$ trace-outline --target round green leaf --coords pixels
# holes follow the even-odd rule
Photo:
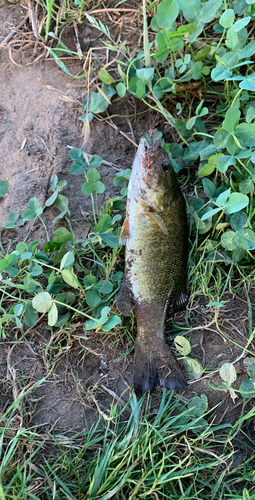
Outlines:
[[[52,306],[53,302],[53,301],[49,293],[47,292],[40,292],[33,298],[32,302],[32,306],[38,311],[44,313],[49,311]]]
[[[226,231],[221,237],[221,245],[229,251],[231,251],[235,249],[237,245],[235,241],[235,237],[236,233],[234,231],[228,230],[230,231]]]
[[[96,277],[92,275],[88,275],[84,277],[83,282],[85,287],[90,287],[96,283]]]
[[[29,304],[26,309],[25,315],[24,317],[24,321],[27,327],[33,327],[35,326],[37,322],[38,314],[36,310]]]
[[[36,264],[35,264],[30,272],[31,275],[34,276],[38,276],[42,274],[43,273],[43,269],[40,265]]]
[[[236,234],[235,239],[236,244],[241,248],[245,250],[251,251],[255,249],[255,234],[253,230],[246,228],[244,228],[239,230]]]
[[[19,303],[15,305],[13,309],[13,311],[16,316],[20,316],[21,315],[23,311],[24,305],[23,303]]]
[[[235,18],[235,14],[233,9],[227,9],[221,16],[219,20],[219,23],[225,28],[229,28],[233,23]]]
[[[174,340],[175,346],[179,353],[183,356],[187,356],[191,351],[191,347],[189,342],[185,337],[177,335]]]
[[[94,190],[94,185],[95,187],[94,183],[90,182],[87,182],[83,184],[81,188],[82,193],[89,195],[91,195],[92,194]]]
[[[200,363],[195,359],[190,358],[188,357],[184,357],[183,359],[183,363],[186,371],[190,376],[196,380],[197,380],[201,377],[203,370],[203,369]]]
[[[157,24],[163,28],[166,28],[172,25],[179,13],[179,6],[176,0],[165,0],[161,1],[157,8],[157,13],[156,20]]]
[[[113,289],[113,285],[112,285],[111,281],[107,280],[102,280],[98,283],[97,284],[95,288],[100,293],[107,294],[111,293]]]
[[[93,308],[97,306],[101,301],[101,298],[99,294],[95,289],[94,287],[87,292],[85,296],[87,304],[91,307]]]
[[[251,398],[255,397],[255,378],[251,378],[251,379],[243,381],[239,389],[241,394],[243,398]]]
[[[121,82],[117,84],[116,88],[117,92],[120,97],[124,97],[126,93],[126,87],[124,83]]]
[[[227,202],[225,204],[225,209],[227,214],[231,214],[239,211],[246,207],[249,203],[249,197],[242,193],[234,192],[236,193],[231,193],[229,197]]]
[[[25,251],[27,247],[27,244],[23,242],[19,242],[16,247],[16,250],[21,254],[23,254]]]
[[[96,181],[100,179],[100,175],[99,171],[95,168],[90,168],[87,173],[87,177],[89,182],[94,184]]]
[[[25,221],[29,221],[33,220],[36,216],[36,212],[32,209],[29,209],[25,210],[22,214],[22,219]]]
[[[107,244],[112,248],[115,248],[119,243],[119,239],[114,234],[109,232],[104,232],[106,233],[100,233],[99,235],[103,241]]]
[[[153,77],[154,71],[154,67],[150,68],[146,68],[138,69],[136,71],[137,77],[145,83],[147,83],[149,79]]]
[[[6,181],[0,180],[0,197],[3,197],[7,192],[9,187],[9,183]]]
[[[43,209],[40,204],[38,200],[34,197],[35,198],[30,199],[28,203],[29,208],[33,210],[36,214],[37,215],[41,215],[43,211]]]
[[[202,416],[203,415],[204,415],[207,410],[208,406],[208,401],[206,395],[202,394],[199,398],[199,396],[192,397],[190,401],[189,401],[187,406],[190,411],[190,413],[193,418],[197,418]]]
[[[241,182],[240,181],[239,188],[240,192],[246,194],[248,194],[254,192],[254,184],[251,178],[245,180]]]
[[[105,187],[104,183],[98,180],[99,181],[96,181],[95,185],[95,189],[96,193],[100,194],[104,192],[105,191]]]
[[[90,167],[94,168],[98,168],[102,164],[102,160],[101,156],[97,155],[92,155],[89,160]]]
[[[231,216],[230,221],[231,226],[235,231],[239,231],[240,229],[244,228],[247,222],[248,218],[247,214],[241,211],[235,213]]]
[[[220,376],[226,383],[229,388],[236,379],[236,371],[234,365],[231,363],[224,363],[220,369]]]

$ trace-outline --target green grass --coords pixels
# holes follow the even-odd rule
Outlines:
[[[87,432],[68,438],[58,435],[40,435],[39,430],[15,428],[15,410],[9,412],[10,416],[1,419],[0,436],[3,444],[0,471],[2,500],[17,499],[48,499],[57,498],[79,499],[140,498],[144,499],[151,498],[196,499],[255,498],[253,462],[255,458],[253,444],[240,429],[249,419],[254,418],[255,408],[232,427],[228,424],[217,426],[204,423],[204,412],[198,417],[194,416],[194,407],[197,403],[185,405],[171,393],[164,390],[157,413],[151,413],[150,399],[147,395],[138,403],[134,395],[120,413],[113,404],[108,420],[99,422]],[[248,454],[245,464],[238,463],[238,451],[240,444],[246,446]],[[131,411],[128,421],[124,417],[126,407]],[[48,451],[54,447],[53,454]]]

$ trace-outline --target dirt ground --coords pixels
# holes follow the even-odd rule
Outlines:
[[[22,213],[27,207],[28,200],[35,196],[43,204],[48,195],[49,179],[53,172],[68,183],[63,194],[68,197],[72,223],[78,238],[82,236],[84,230],[82,226],[91,210],[90,198],[83,195],[80,190],[83,179],[70,173],[71,160],[69,156],[69,147],[81,147],[83,140],[82,134],[81,103],[85,85],[83,80],[76,81],[65,73],[49,58],[42,57],[37,63],[25,66],[27,54],[12,54],[17,66],[11,62],[7,50],[0,49],[0,178],[9,182],[10,187],[7,195],[0,199],[0,216],[1,240],[5,249],[22,241],[28,231],[29,223],[14,230],[5,230],[3,225],[11,211]],[[45,378],[41,384],[31,391],[26,401],[27,425],[38,426],[42,429],[73,433],[89,427],[98,419],[99,414],[108,415],[111,404],[118,395],[120,407],[128,400],[132,379],[133,353],[122,360],[118,359],[131,346],[123,339],[114,346],[117,336],[114,332],[106,336],[90,332],[85,335],[81,323],[73,332],[66,329],[65,336],[59,339],[57,331],[52,336],[48,326],[41,321],[23,336],[17,331],[10,332],[10,337],[0,342],[0,408],[3,413],[13,400],[14,391],[19,394],[23,387]],[[191,309],[191,335],[192,357],[197,359],[209,370],[218,370],[225,362],[235,362],[237,377],[236,388],[247,377],[243,362],[243,350],[232,342],[244,347],[249,337],[249,331],[246,296],[242,293],[236,296],[226,294],[227,306],[219,310],[218,323],[222,333],[216,328],[213,308],[209,308],[202,302]],[[102,159],[120,169],[131,167],[136,149],[132,143],[106,122],[92,121],[87,153],[102,155]],[[209,375],[204,375],[201,381],[191,382],[184,400],[196,395],[207,394],[210,408],[215,408],[216,422],[236,422],[241,412],[242,400],[240,396],[233,402],[227,393],[214,390],[208,386]],[[24,16],[22,6],[9,4],[0,9],[0,41],[9,33],[9,23],[17,25]],[[114,118],[109,122],[114,124],[131,139],[137,142],[148,126],[148,117],[132,120],[132,134],[128,121],[123,118]],[[105,195],[119,194],[111,182],[117,170],[104,164],[100,169],[103,181],[107,187]],[[123,111],[123,102],[116,99],[109,109],[110,113],[123,114],[134,111],[134,101],[126,99]],[[50,207],[46,213],[46,222],[50,237],[58,226],[51,223],[58,213]],[[83,41],[97,35],[85,22],[78,30]],[[45,233],[41,224],[36,224],[30,237],[45,243]],[[80,60],[69,62],[69,68],[74,74],[81,70]],[[185,313],[179,313],[174,320],[185,329]],[[217,371],[212,380],[217,385],[221,384]],[[73,44],[73,35],[71,27],[68,34],[69,42]],[[169,126],[161,124],[161,130],[169,134]],[[159,398],[152,400],[152,409],[157,406]],[[250,437],[255,441],[255,431],[251,428]],[[251,300],[255,310],[255,295],[251,294]],[[159,395],[161,390],[157,389],[153,392]],[[252,343],[249,350],[255,350]],[[222,334],[233,340],[228,341]]]

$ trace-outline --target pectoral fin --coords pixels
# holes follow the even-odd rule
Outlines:
[[[142,213],[140,214],[150,218],[152,220],[162,229],[165,234],[169,234],[166,226],[163,220],[160,216],[160,215],[154,212],[146,211],[142,211],[144,212],[140,212]]]
[[[132,312],[133,306],[133,300],[131,291],[128,283],[126,279],[124,279],[121,286],[116,298],[116,305],[120,313],[124,315],[125,316],[130,316]]]
[[[125,218],[124,223],[123,223],[120,236],[119,241],[121,245],[125,245],[126,241],[129,236],[129,222],[127,218]]]

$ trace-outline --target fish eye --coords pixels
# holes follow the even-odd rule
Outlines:
[[[162,167],[164,172],[167,172],[168,170],[169,165],[167,161],[166,161],[162,163]]]

